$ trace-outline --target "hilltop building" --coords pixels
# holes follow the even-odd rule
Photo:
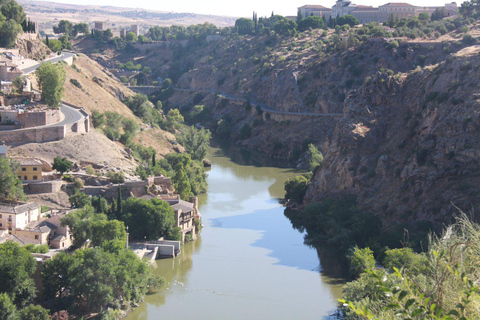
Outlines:
[[[346,15],[353,15],[362,23],[366,23],[375,22],[382,23],[388,20],[390,16],[397,18],[407,18],[418,15],[423,12],[430,14],[432,14],[436,9],[445,8],[448,16],[454,15],[457,13],[458,7],[455,2],[449,3],[442,7],[423,7],[412,5],[408,3],[398,2],[392,2],[376,7],[355,4],[350,0],[338,0],[332,8],[330,9],[320,5],[306,5],[298,8],[298,12],[304,17],[313,16],[319,16],[327,18],[325,19],[336,18]]]
[[[130,32],[136,33],[135,34],[138,38],[139,34],[139,25],[135,24],[136,25],[131,25]]]
[[[95,21],[94,24],[94,28],[95,30],[104,31],[107,29],[107,22],[101,21]]]

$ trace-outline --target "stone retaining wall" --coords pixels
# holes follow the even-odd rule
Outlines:
[[[64,139],[66,135],[66,131],[65,126],[60,126],[58,127],[33,128],[11,131],[4,131],[0,132],[0,141],[5,141],[6,143],[23,142],[35,142],[37,143],[49,141],[54,141]]]
[[[56,193],[60,191],[63,184],[64,183],[60,180],[53,180],[55,181],[40,182],[30,183],[26,186],[25,191],[28,193],[34,194],[49,193]]]

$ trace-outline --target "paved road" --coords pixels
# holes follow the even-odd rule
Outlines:
[[[300,112],[295,112],[281,111],[273,109],[262,103],[251,101],[250,100],[250,104],[254,106],[260,106],[262,111],[271,113],[288,115],[307,116],[330,117],[341,117],[344,115],[340,113],[322,113]],[[174,90],[178,91],[191,92],[199,92],[217,94],[227,99],[232,100],[244,102],[249,101],[245,98],[235,97],[229,94],[224,93],[214,90],[198,90],[186,89],[174,87]]]
[[[74,53],[68,52],[62,52],[62,54],[54,58],[50,59],[44,62],[48,62],[55,63],[67,59],[75,55]],[[37,63],[37,64],[30,67],[23,69],[21,70],[25,73],[23,74],[28,74],[33,72],[40,67],[40,66],[43,62],[44,61]]]
[[[83,118],[83,114],[78,110],[69,106],[62,104],[60,109],[64,116],[64,120],[60,121],[60,122],[48,125],[34,127],[11,130],[12,131],[17,131],[28,130],[36,128],[40,128],[57,127],[67,125],[71,125],[79,121]]]

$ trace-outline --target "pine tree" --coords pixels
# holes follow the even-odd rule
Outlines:
[[[155,167],[156,167],[156,156],[155,152],[152,156],[152,166]]]
[[[48,48],[49,46],[49,39],[47,34],[46,36],[46,44]]]

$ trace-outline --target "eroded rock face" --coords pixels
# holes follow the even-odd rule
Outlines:
[[[480,89],[479,76],[480,58],[464,49],[465,54],[452,55],[436,66],[413,71],[398,77],[380,72],[376,74],[345,101],[345,116],[337,125],[320,171],[315,176],[305,198],[305,203],[321,200],[328,197],[341,197],[347,194],[357,195],[359,207],[378,213],[389,224],[395,222],[414,224],[424,220],[432,221],[438,227],[449,220],[457,210],[455,206],[467,212],[479,205],[479,192],[480,120],[479,113],[480,103],[476,94]]]

